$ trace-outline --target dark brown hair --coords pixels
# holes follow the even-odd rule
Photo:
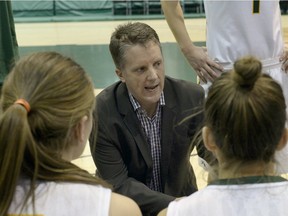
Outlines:
[[[205,106],[205,124],[212,130],[216,143],[227,160],[232,159],[240,161],[253,161],[257,160],[267,162],[271,161],[284,130],[286,118],[286,108],[284,96],[280,85],[269,76],[262,73],[262,65],[259,60],[251,56],[248,56],[241,59],[237,60],[231,73],[225,73],[214,82],[210,88]]]
[[[138,22],[133,23],[129,22],[129,23],[121,25],[118,26],[113,33],[111,37],[109,46],[110,52],[114,61],[115,65],[118,69],[122,69],[124,67],[125,61],[125,52],[128,48],[132,46],[139,45],[145,46],[148,42],[152,41],[159,45],[160,49],[161,49],[160,41],[158,35],[155,30],[148,25],[144,23]]]

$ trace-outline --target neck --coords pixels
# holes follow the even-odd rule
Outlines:
[[[151,119],[155,114],[157,110],[158,104],[157,102],[156,104],[154,104],[148,107],[143,106],[143,109],[146,111],[147,115],[147,117],[148,115]]]
[[[275,172],[274,163],[270,162],[266,163],[262,161],[258,161],[254,162],[248,162],[228,163],[220,163],[219,166],[219,179],[224,179],[235,178],[253,176],[262,176],[267,175],[271,176],[275,175]]]
[[[74,159],[72,155],[73,154],[67,153],[66,152],[62,154],[62,159],[66,160],[64,161],[69,161],[70,162]]]

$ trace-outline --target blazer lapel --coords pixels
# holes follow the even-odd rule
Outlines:
[[[173,141],[173,132],[172,134],[173,128],[173,118],[175,114],[174,114],[172,110],[165,106],[163,108],[162,121],[161,125],[162,129],[161,134],[162,134],[161,141],[161,181],[163,188],[165,185],[165,181],[163,180],[167,179],[168,171],[170,162],[171,154],[171,149]]]
[[[135,113],[131,104],[128,96],[128,92],[126,87],[125,84],[121,83],[118,89],[116,95],[117,93],[118,102],[117,100],[119,111],[123,116],[123,121],[127,128],[130,132],[134,139],[149,169],[152,169],[152,159],[150,151],[150,149],[147,142],[146,141],[146,137],[143,130],[140,122],[137,117],[136,113]]]
[[[167,178],[171,155],[171,150],[173,143],[173,136],[174,138],[173,132],[175,112],[174,109],[177,105],[175,100],[176,96],[174,92],[171,88],[170,83],[168,83],[166,78],[165,83],[164,92],[165,102],[165,106],[163,106],[162,113],[162,118],[161,125],[162,129],[161,134],[161,179],[162,187],[165,188],[165,181]]]

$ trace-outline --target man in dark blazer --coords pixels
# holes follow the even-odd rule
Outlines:
[[[97,168],[97,175],[113,185],[114,190],[135,200],[141,208],[143,215],[155,215],[176,198],[189,195],[197,190],[196,180],[190,161],[190,155],[195,145],[191,142],[195,133],[199,130],[202,122],[201,108],[204,100],[204,92],[201,86],[187,81],[175,79],[165,76],[164,65],[160,42],[157,33],[149,26],[143,23],[136,22],[118,26],[112,35],[109,47],[116,67],[116,72],[120,80],[102,91],[96,98],[96,107],[94,115],[98,122],[98,126],[94,126],[89,140],[93,158]]]

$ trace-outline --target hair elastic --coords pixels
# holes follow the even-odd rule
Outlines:
[[[26,109],[27,113],[29,113],[31,109],[31,108],[28,102],[24,99],[18,99],[13,103],[16,104],[20,104],[21,105]]]

